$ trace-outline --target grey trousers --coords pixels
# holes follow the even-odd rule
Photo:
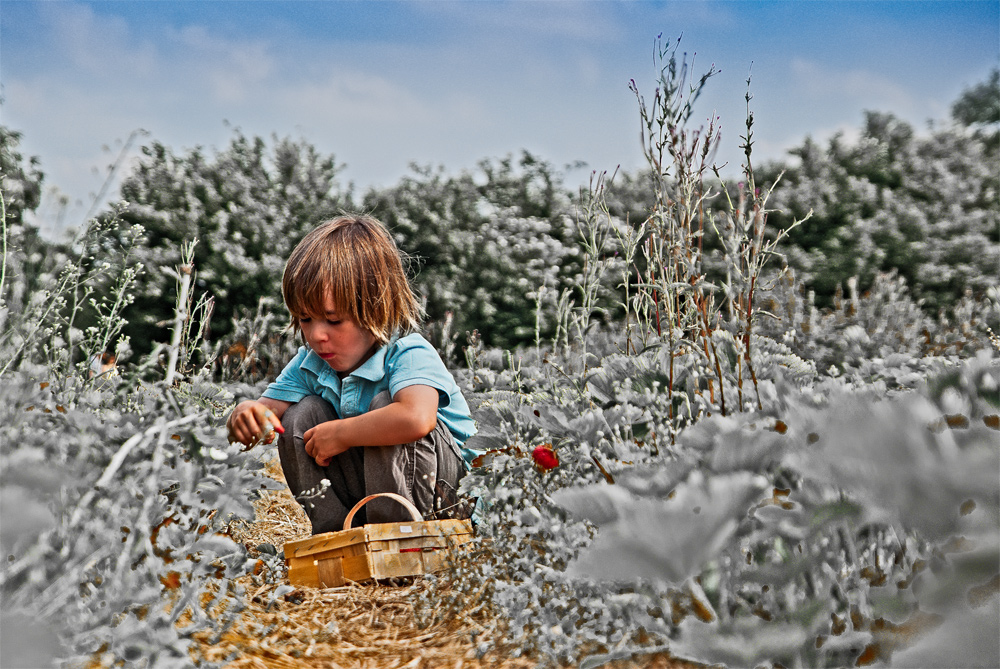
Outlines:
[[[469,516],[472,508],[459,500],[457,494],[458,483],[465,471],[462,457],[449,430],[441,421],[429,435],[409,444],[381,447],[354,447],[333,458],[327,467],[321,467],[305,451],[303,434],[314,426],[337,418],[333,406],[318,396],[309,396],[287,408],[281,419],[285,432],[277,439],[280,462],[289,488],[304,509],[311,522],[313,534],[341,530],[349,510],[367,495],[382,492],[394,492],[410,500],[427,519],[464,518]],[[397,502],[387,498],[369,501],[356,515],[353,524],[409,521],[409,513]],[[386,406],[392,401],[387,391],[373,398],[369,411]],[[330,481],[324,491],[323,479]]]

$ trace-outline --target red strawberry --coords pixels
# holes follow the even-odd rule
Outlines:
[[[559,460],[552,448],[551,444],[544,444],[535,448],[531,454],[537,466],[543,471],[548,471],[553,469],[559,465]]]

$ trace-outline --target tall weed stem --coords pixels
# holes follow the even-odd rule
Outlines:
[[[194,273],[194,249],[199,240],[195,239],[190,242],[183,242],[181,252],[181,263],[175,270],[165,270],[178,281],[178,292],[176,302],[171,342],[168,348],[168,360],[165,381],[168,386],[173,384],[174,380],[178,377],[178,363],[181,358],[181,347],[187,343],[191,313],[189,295]]]
[[[6,205],[2,190],[0,190],[0,226],[2,226],[2,242],[3,256],[0,262],[0,309],[5,308],[5,285],[7,264],[8,244],[8,235],[6,209]],[[4,321],[0,321],[1,326]]]
[[[738,199],[735,205],[717,167],[713,166],[713,171],[721,183],[727,206],[721,229],[712,219],[716,234],[722,246],[726,263],[726,282],[723,287],[731,326],[739,343],[741,363],[738,369],[737,388],[739,404],[743,409],[743,366],[745,365],[755,392],[758,410],[762,407],[757,378],[752,358],[753,330],[756,319],[761,312],[755,305],[755,296],[761,285],[764,267],[770,258],[779,254],[775,249],[788,233],[811,216],[811,209],[803,218],[795,220],[786,228],[770,233],[767,229],[767,202],[772,191],[781,178],[781,173],[768,188],[757,188],[752,161],[754,116],[749,104],[753,97],[749,91],[750,80],[748,76],[746,99],[746,134],[741,136],[745,159],[743,170],[745,182],[738,184]]]

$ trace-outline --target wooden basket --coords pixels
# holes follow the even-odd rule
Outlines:
[[[343,531],[325,533],[285,544],[284,551],[290,584],[317,587],[340,587],[348,581],[362,582],[374,579],[420,575],[440,571],[445,568],[456,547],[471,540],[473,535],[471,520],[450,520],[424,521],[418,509],[407,499],[394,493],[379,493],[365,498],[356,504],[345,520]],[[414,521],[373,524],[351,529],[354,514],[368,502],[378,497],[390,497],[407,508]]]

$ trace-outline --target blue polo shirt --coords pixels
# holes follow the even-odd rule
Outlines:
[[[467,469],[481,452],[463,447],[465,441],[477,431],[467,403],[453,377],[434,348],[421,335],[414,333],[391,341],[378,349],[369,359],[343,379],[321,358],[306,346],[301,347],[296,356],[282,371],[263,393],[263,397],[296,404],[308,395],[318,395],[331,404],[339,417],[346,418],[356,416],[366,412],[372,400],[378,394],[387,390],[392,398],[400,389],[414,385],[425,385],[438,389],[439,399],[437,417],[449,430],[460,449]]]

